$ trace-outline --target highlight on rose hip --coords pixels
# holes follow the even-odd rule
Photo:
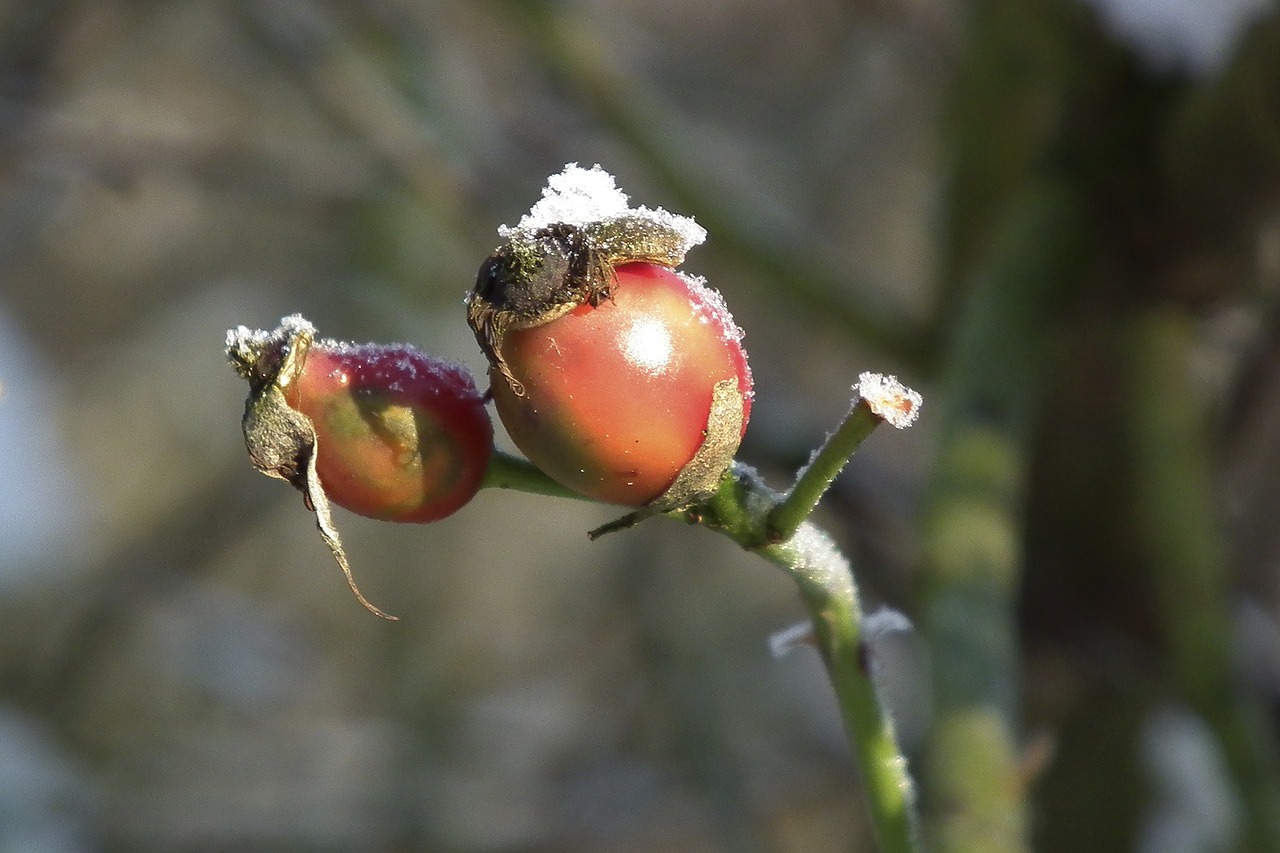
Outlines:
[[[812,621],[809,632],[824,658],[867,786],[872,823],[885,850],[916,850],[913,786],[869,674],[861,606],[848,561],[808,517],[854,451],[882,422],[901,429],[916,420],[922,398],[892,377],[869,372],[859,375],[848,411],[784,492],[768,487],[753,468],[735,459],[752,411],[753,381],[740,330],[720,293],[681,267],[687,254],[708,236],[692,218],[631,204],[607,171],[570,164],[549,179],[540,200],[515,225],[498,228],[500,242],[483,261],[465,305],[465,319],[489,364],[484,392],[464,366],[406,344],[352,344],[324,338],[300,314],[287,317],[272,331],[241,327],[227,332],[226,355],[249,387],[242,428],[252,465],[300,490],[322,536],[360,602],[378,616],[395,619],[361,595],[339,536],[331,504],[383,522],[432,522],[461,510],[481,488],[505,488],[555,498],[581,498],[616,505],[626,514],[593,532],[592,539],[659,515],[705,526],[772,562],[794,577]],[[522,457],[495,449],[490,404]]]

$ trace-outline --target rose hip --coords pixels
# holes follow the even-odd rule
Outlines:
[[[610,298],[595,305],[586,302],[548,323],[505,333],[500,352],[522,394],[496,370],[491,372],[493,395],[498,413],[513,441],[544,473],[577,492],[602,501],[642,507],[663,498],[677,477],[713,436],[718,440],[712,459],[703,459],[713,481],[729,466],[750,414],[752,380],[737,328],[717,293],[699,282],[652,262],[616,266]]]
[[[407,345],[355,345],[318,341],[308,350],[301,375],[284,390],[287,403],[313,421],[317,436],[317,473],[330,498],[339,505],[370,518],[402,522],[429,522],[451,515],[477,493],[492,451],[492,425],[467,368],[433,357]]]

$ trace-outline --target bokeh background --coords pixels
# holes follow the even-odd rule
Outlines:
[[[658,521],[589,544],[584,534],[617,510],[513,493],[485,493],[452,519],[416,528],[338,517],[363,591],[403,621],[385,624],[355,603],[296,493],[251,471],[238,431],[245,389],[222,358],[224,330],[300,311],[331,337],[412,343],[484,370],[461,308],[480,262],[565,162],[602,163],[637,202],[695,215],[711,235],[685,264],[723,291],[746,335],[758,392],[742,457],[780,487],[845,410],[859,371],[894,372],[925,394],[924,418],[912,431],[875,433],[837,483],[818,516],[853,559],[867,608],[894,607],[917,627],[879,642],[873,656],[918,781],[928,837],[937,850],[1280,851],[1275,750],[1280,679],[1280,11],[1268,0],[473,0],[20,1],[0,3],[0,850],[871,851],[861,791],[821,664],[810,648],[772,658],[768,638],[804,617],[788,578],[709,532]]]

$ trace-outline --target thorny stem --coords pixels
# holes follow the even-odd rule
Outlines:
[[[812,624],[866,790],[874,833],[881,853],[912,853],[920,849],[914,784],[898,744],[891,716],[879,700],[871,667],[867,667],[862,635],[863,613],[850,564],[825,532],[805,519],[857,447],[883,420],[881,407],[886,401],[913,415],[920,397],[892,382],[899,395],[868,400],[866,391],[852,406],[841,425],[798,476],[795,484],[785,497],[766,486],[753,469],[737,463],[723,476],[719,490],[702,504],[663,514],[717,531],[783,569],[795,580]],[[527,462],[502,455],[496,458],[490,484],[543,494],[569,494]]]
[[[860,398],[854,404],[836,431],[831,434],[806,467],[800,470],[791,491],[768,513],[766,535],[769,541],[780,542],[791,538],[812,512],[854,451],[871,433],[883,419],[873,413],[866,400]]]

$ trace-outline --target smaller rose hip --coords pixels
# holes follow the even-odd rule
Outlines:
[[[243,422],[246,445],[255,468],[296,486],[316,514],[317,526],[360,602],[377,615],[392,618],[368,602],[358,590],[329,512],[329,500],[365,516],[389,521],[426,522],[446,517],[471,499],[479,489],[492,454],[492,428],[483,400],[466,369],[403,345],[356,345],[314,340],[314,327],[295,315],[271,333],[240,328],[227,333],[227,355],[236,369],[251,385]]]
[[[317,429],[317,474],[333,502],[359,514],[382,520],[401,522],[430,522],[450,515],[477,494],[492,452],[492,425],[469,371],[463,366],[435,358],[407,345],[355,345],[316,341],[307,354],[301,375],[284,390],[289,405],[309,418]]]

